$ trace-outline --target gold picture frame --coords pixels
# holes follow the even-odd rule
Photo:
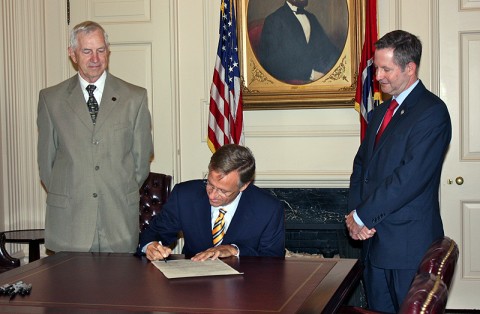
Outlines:
[[[362,41],[364,12],[360,0],[311,0],[306,8],[318,18],[322,27],[329,38],[336,37],[336,42],[332,41],[338,49],[338,57],[333,65],[321,78],[311,81],[288,81],[279,79],[270,74],[259,61],[259,36],[258,25],[264,26],[265,17],[285,4],[285,0],[236,0],[240,65],[241,69],[242,89],[244,110],[277,109],[324,108],[352,107],[354,103],[357,75]],[[325,27],[323,21],[327,20]]]

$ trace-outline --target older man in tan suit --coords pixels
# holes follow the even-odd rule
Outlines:
[[[148,175],[153,151],[150,115],[147,104],[147,94],[145,89],[126,82],[107,72],[109,49],[108,36],[100,25],[94,22],[86,21],[74,27],[71,33],[69,55],[78,68],[78,74],[57,85],[40,91],[38,109],[38,162],[41,180],[47,192],[46,227],[45,247],[53,251],[134,252],[138,243],[139,226],[138,220],[139,189]]]

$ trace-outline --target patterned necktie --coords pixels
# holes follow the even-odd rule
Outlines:
[[[392,100],[387,110],[380,128],[377,133],[375,141],[375,145],[378,142],[381,136],[386,128],[388,124],[392,118],[394,112],[398,105],[398,103],[395,99],[393,100]]]
[[[219,209],[219,214],[214,223],[214,225],[212,230],[213,240],[213,245],[216,246],[220,245],[223,239],[224,235],[225,222],[224,221],[224,216],[226,212],[223,208]]]
[[[96,122],[96,118],[99,110],[99,106],[97,101],[95,98],[93,93],[96,88],[96,86],[91,84],[86,87],[87,92],[88,90],[89,97],[87,103],[88,108],[93,124],[97,123]]]

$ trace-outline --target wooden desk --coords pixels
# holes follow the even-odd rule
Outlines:
[[[3,232],[5,235],[5,243],[27,243],[29,246],[29,263],[38,260],[40,257],[40,244],[43,244],[45,241],[45,229],[27,229],[25,230],[19,230],[7,231]]]
[[[33,285],[30,296],[17,296],[12,300],[4,296],[0,296],[0,312],[29,313],[94,313],[108,311],[112,313],[138,312],[151,313],[155,312],[212,313],[334,313],[340,304],[359,280],[362,268],[357,260],[351,259],[284,258],[243,257],[239,259],[229,258],[223,260],[244,275],[174,279],[169,280],[152,264],[145,259],[126,254],[86,253],[70,253],[62,252],[39,260],[16,269],[0,274],[0,285],[20,280]]]

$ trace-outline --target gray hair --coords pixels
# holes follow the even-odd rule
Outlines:
[[[104,29],[101,25],[95,22],[91,21],[84,21],[73,28],[70,33],[70,39],[69,46],[73,49],[75,49],[78,45],[78,39],[77,37],[79,33],[87,33],[87,34],[94,31],[99,30],[103,33],[104,39],[107,46],[107,48],[110,44],[108,39],[108,35]]]

